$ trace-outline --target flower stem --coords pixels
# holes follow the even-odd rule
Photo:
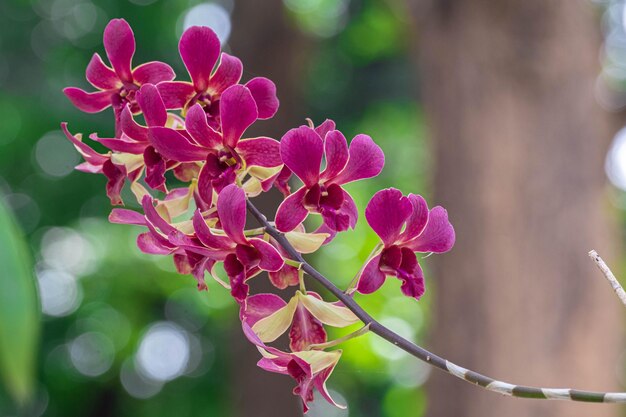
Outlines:
[[[302,262],[302,270],[318,282],[336,297],[364,323],[372,332],[415,357],[449,374],[486,390],[513,397],[604,403],[626,403],[626,392],[601,392],[585,391],[566,388],[545,388],[517,385],[497,380],[457,365],[415,344],[384,326],[372,317],[350,296],[345,293],[304,260],[300,253],[292,246],[282,233],[269,224],[265,216],[248,200],[247,208],[253,215],[265,228],[266,232],[276,240],[292,258]]]
[[[329,341],[324,343],[314,344],[309,345],[308,348],[310,350],[323,350],[340,344],[360,336],[365,334],[369,332],[370,325],[368,323],[359,329],[340,338]]]
[[[306,289],[304,279],[304,270],[300,268],[298,270],[298,275],[300,291],[305,295],[306,295]]]

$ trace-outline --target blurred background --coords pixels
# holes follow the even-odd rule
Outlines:
[[[499,0],[213,0],[0,0],[0,410],[0,416],[297,416],[301,414],[289,377],[266,374],[254,366],[259,354],[242,338],[235,303],[226,291],[210,282],[209,293],[198,293],[192,277],[176,275],[171,258],[142,255],[134,245],[139,228],[108,224],[109,203],[104,192],[105,178],[72,171],[81,159],[59,130],[59,122],[68,121],[71,132],[113,134],[110,110],[94,116],[81,113],[60,93],[64,86],[88,87],[83,72],[93,52],[103,54],[102,31],[109,19],[122,16],[132,25],[137,41],[136,63],[159,59],[173,66],[181,80],[188,77],[177,52],[178,37],[189,25],[207,25],[215,30],[226,49],[244,60],[244,79],[265,75],[276,82],[282,107],[274,120],[259,123],[256,132],[277,138],[309,117],[318,122],[331,117],[348,138],[362,132],[371,135],[384,149],[388,161],[381,177],[347,186],[361,209],[377,189],[391,186],[426,196],[431,205],[444,204],[457,231],[457,244],[452,253],[424,260],[428,291],[419,303],[401,296],[396,280],[389,280],[378,295],[357,298],[372,315],[399,333],[464,366],[515,383],[620,391],[626,384],[623,310],[585,253],[596,248],[620,274],[626,258],[622,249],[626,203],[626,74],[626,6],[622,0]],[[336,399],[350,407],[342,411],[316,401],[310,412],[311,417],[530,416],[619,416],[624,408],[500,398],[431,369],[370,334],[349,342],[328,386]],[[348,284],[377,241],[362,217],[356,230],[342,234],[312,262],[342,287]],[[128,208],[138,207],[126,193]]]

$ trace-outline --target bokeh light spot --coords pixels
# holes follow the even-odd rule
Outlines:
[[[213,3],[203,3],[193,7],[186,12],[183,21],[183,29],[185,30],[192,26],[206,26],[211,28],[216,34],[222,44],[226,43],[230,35],[231,29],[231,20],[228,11],[221,5]]]
[[[190,355],[190,347],[187,332],[174,323],[168,322],[163,322],[152,325],[141,341],[136,358],[137,369],[146,377],[155,381],[161,381],[163,382],[172,380],[183,374],[187,366]]]
[[[79,336],[71,342],[69,346],[70,356],[72,363],[81,374],[92,377],[101,375],[111,368],[114,358],[115,351],[112,341],[105,335],[98,332],[88,332]]]
[[[74,312],[79,305],[82,297],[82,293],[74,276],[66,272],[57,270],[43,270],[38,273],[37,276],[42,312],[47,315],[57,317],[65,316]]]

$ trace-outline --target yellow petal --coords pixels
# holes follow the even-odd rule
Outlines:
[[[343,351],[339,350],[328,351],[314,350],[306,351],[294,352],[294,355],[297,356],[305,361],[310,364],[313,375],[321,371],[335,365],[339,360]]]
[[[242,187],[246,193],[247,197],[253,197],[257,196],[263,191],[262,188],[261,183],[257,178],[251,177],[243,184],[243,186]]]
[[[299,297],[300,301],[310,313],[323,323],[335,327],[345,327],[358,322],[359,320],[348,308],[323,301],[310,295],[305,295],[298,291],[297,296]]]
[[[278,173],[282,169],[283,165],[279,165],[281,166],[268,168],[269,167],[250,166],[248,170],[248,174],[253,177],[255,177],[261,180],[265,180],[273,176]]]
[[[271,342],[275,340],[285,332],[290,326],[296,309],[298,304],[298,297],[294,296],[287,305],[281,308],[270,315],[260,320],[253,325],[252,329],[259,338],[264,342]]]
[[[299,252],[305,254],[312,253],[319,249],[323,243],[330,234],[324,233],[308,233],[292,231],[285,234],[285,236],[291,245]]]
[[[126,172],[131,172],[144,165],[144,160],[142,154],[118,153],[113,153],[111,156],[111,160],[114,164],[118,165],[122,165],[126,167]]]

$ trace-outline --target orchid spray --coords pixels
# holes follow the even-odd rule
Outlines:
[[[445,209],[438,206],[430,208],[423,197],[390,188],[376,192],[365,208],[366,222],[381,239],[349,288],[342,290],[306,262],[302,256],[331,243],[337,234],[355,227],[358,220],[358,205],[342,185],[378,176],[384,165],[384,153],[367,134],[359,134],[349,142],[331,119],[315,126],[312,122],[290,130],[280,139],[246,136],[247,129],[258,120],[272,118],[280,106],[274,82],[260,76],[241,84],[243,69],[240,59],[220,51],[220,41],[208,27],[190,27],[181,37],[178,50],[192,81],[176,81],[171,66],[157,61],[131,67],[136,44],[133,33],[125,19],[113,19],[104,30],[104,45],[111,68],[95,53],[86,70],[86,78],[98,91],[90,93],[71,86],[63,92],[81,110],[91,114],[113,107],[115,138],[100,138],[94,133],[88,137],[110,150],[100,154],[84,142],[81,134],[72,134],[65,122],[60,127],[85,160],[75,168],[85,172],[104,174],[107,178],[106,192],[113,205],[123,205],[121,191],[126,184],[142,207],[142,212],[119,208],[113,209],[109,218],[112,223],[140,225],[147,229],[137,237],[137,245],[143,253],[171,256],[179,273],[193,275],[199,290],[207,290],[206,279],[214,279],[227,289],[239,306],[244,336],[260,350],[259,367],[270,372],[288,375],[295,381],[294,394],[301,398],[305,413],[316,392],[338,408],[325,386],[342,353],[336,346],[353,337],[371,332],[431,365],[480,387],[509,396],[594,402],[626,402],[626,394],[529,387],[505,383],[461,367],[418,346],[381,325],[356,303],[354,293],[370,294],[376,292],[388,277],[399,278],[403,295],[419,300],[425,291],[425,278],[415,253],[445,253],[453,247],[456,236]],[[276,187],[284,197],[272,221],[256,208],[252,199]],[[248,280],[264,278],[263,271],[277,289],[295,288],[289,301],[273,293],[251,293]],[[327,327],[345,327],[361,322],[362,328],[337,340],[328,340]],[[305,287],[307,279],[315,280],[337,299],[332,302]],[[307,231],[302,223],[310,215],[321,215],[322,223],[315,231]],[[289,348],[282,350],[270,345],[287,332]],[[250,213],[261,227],[246,230],[246,213]],[[608,278],[613,275],[595,253],[594,258]],[[221,262],[228,278],[221,278],[214,267]],[[291,193],[290,177],[298,178],[300,186]],[[173,175],[181,186],[172,187],[167,182]]]

